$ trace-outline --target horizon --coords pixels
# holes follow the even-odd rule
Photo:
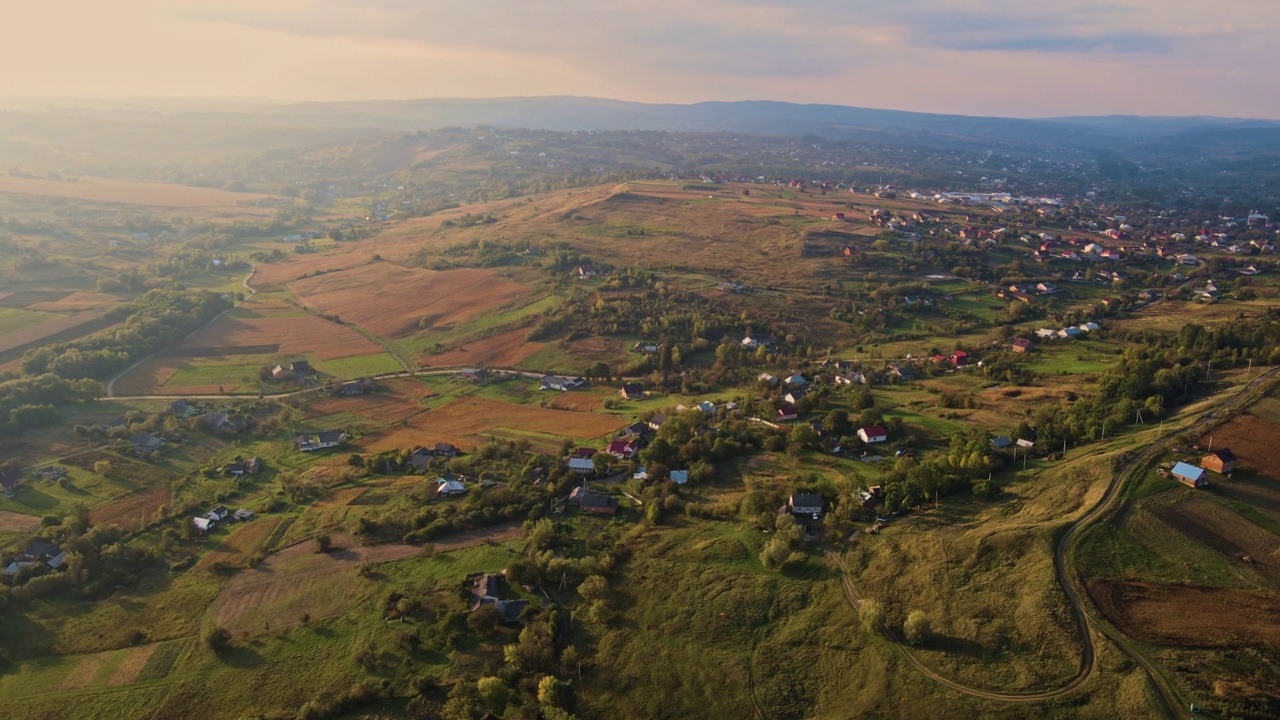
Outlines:
[[[1066,115],[1013,115],[979,114],[942,110],[925,111],[883,106],[821,102],[807,102],[760,98],[729,100],[706,99],[683,102],[638,101],[614,97],[564,94],[543,95],[465,96],[430,96],[395,98],[389,97],[354,99],[287,99],[264,96],[224,95],[78,95],[0,95],[0,111],[30,111],[34,108],[4,107],[9,103],[30,105],[42,103],[53,104],[48,109],[72,109],[69,103],[136,104],[225,102],[280,107],[311,105],[350,105],[409,104],[420,102],[473,102],[559,100],[585,100],[653,106],[688,107],[712,104],[777,104],[801,107],[823,107],[938,116],[951,116],[968,118],[1037,121],[1064,121],[1086,119],[1128,118],[1150,120],[1205,120],[1280,123],[1280,118],[1197,113],[1193,114],[1144,114],[1109,112]],[[198,112],[191,108],[164,110],[149,106],[148,112]],[[219,110],[225,112],[245,112],[246,108]]]
[[[316,102],[531,96],[617,97],[626,101],[669,104],[745,101],[751,98],[981,117],[1042,118],[1118,115],[1169,117],[1202,116],[1280,120],[1280,99],[1259,89],[1271,86],[1270,70],[1280,64],[1280,48],[1272,40],[1280,8],[1242,0],[1207,5],[1188,1],[1122,0],[1107,4],[1068,0],[1045,9],[1007,0],[912,0],[886,7],[819,0],[718,0],[693,8],[667,0],[600,5],[579,0],[560,0],[551,8],[512,4],[500,8],[395,0],[280,0],[269,7],[247,0],[124,0],[112,5],[71,0],[58,6],[20,5],[0,34],[0,61],[21,70],[0,81],[0,95],[43,98],[230,97]]]

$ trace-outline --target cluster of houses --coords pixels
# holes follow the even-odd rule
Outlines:
[[[585,379],[579,376],[568,377],[549,374],[544,376],[540,379],[539,390],[554,390],[563,392],[567,392],[582,387],[586,383]]]
[[[215,529],[220,525],[238,521],[249,521],[256,517],[252,511],[245,509],[241,509],[231,512],[225,505],[219,505],[203,515],[192,518],[192,524],[199,533],[205,534]]]
[[[1211,451],[1201,458],[1199,466],[1185,462],[1177,461],[1168,472],[1173,478],[1186,485],[1193,488],[1200,488],[1209,486],[1208,472],[1212,471],[1221,475],[1228,475],[1234,471],[1237,458],[1231,450],[1225,447],[1215,451]]]
[[[420,446],[414,449],[408,456],[408,463],[414,470],[427,470],[434,459],[439,458],[450,459],[460,454],[459,449],[450,443],[440,442],[430,447]]]
[[[1100,330],[1101,326],[1095,322],[1089,321],[1076,326],[1063,327],[1058,329],[1046,328],[1041,328],[1036,330],[1037,337],[1044,339],[1077,339],[1090,332]],[[1019,350],[1026,353],[1030,348],[1023,350]],[[1019,351],[1015,344],[1014,350]]]
[[[307,360],[299,360],[288,364],[280,364],[273,367],[270,372],[271,379],[278,381],[294,381],[303,379],[313,376],[315,372]]]

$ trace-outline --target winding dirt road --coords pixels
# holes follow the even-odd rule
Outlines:
[[[1123,490],[1156,455],[1164,451],[1176,435],[1187,433],[1198,436],[1223,420],[1231,411],[1244,407],[1270,388],[1280,374],[1280,366],[1261,374],[1232,397],[1222,402],[1215,411],[1202,416],[1189,426],[1173,430],[1135,455],[1130,456],[1114,475],[1104,494],[1094,506],[1059,535],[1054,554],[1055,576],[1071,606],[1079,627],[1081,640],[1081,662],[1076,675],[1060,687],[1037,691],[1009,692],[973,687],[942,676],[925,665],[892,629],[883,628],[884,635],[890,640],[901,657],[927,678],[957,692],[974,697],[997,701],[1023,703],[1040,702],[1070,695],[1080,689],[1092,676],[1096,668],[1093,631],[1101,632],[1147,673],[1165,717],[1189,717],[1182,708],[1186,707],[1173,683],[1164,672],[1133,647],[1128,638],[1107,623],[1096,620],[1082,598],[1086,597],[1079,576],[1068,567],[1075,541],[1083,531],[1109,514],[1123,496]],[[843,590],[847,600],[857,609],[863,600],[851,578],[844,556],[829,547],[824,547],[825,554],[841,569]]]

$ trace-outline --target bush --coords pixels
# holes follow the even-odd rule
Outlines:
[[[220,653],[229,647],[232,639],[232,635],[229,630],[221,626],[214,625],[205,629],[201,637],[202,643],[216,653]]]
[[[859,616],[865,628],[870,632],[875,633],[880,631],[884,627],[885,611],[883,606],[879,601],[872,599],[867,599],[862,601],[859,607]]]
[[[324,532],[319,532],[314,537],[314,541],[317,554],[318,553],[328,553],[332,548],[332,541],[330,536]]]
[[[912,645],[919,645],[927,641],[931,633],[931,622],[927,614],[919,610],[915,610],[910,612],[903,626],[903,633],[908,643]]]

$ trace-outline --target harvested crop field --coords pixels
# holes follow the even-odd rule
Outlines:
[[[383,337],[403,337],[417,331],[422,318],[428,318],[436,328],[466,321],[528,295],[530,289],[488,270],[468,269],[437,271],[403,267],[380,262],[353,269],[306,278],[290,284],[290,289],[300,301],[327,314],[336,315]]]
[[[108,294],[95,292],[77,291],[59,300],[46,302],[39,302],[28,305],[27,309],[46,312],[72,312],[105,308],[121,302],[121,298]]]
[[[1246,465],[1271,478],[1280,481],[1280,424],[1268,421],[1249,413],[1236,416],[1200,440],[1201,447],[1208,447],[1211,439],[1214,448],[1230,448],[1242,464]]]
[[[1245,503],[1280,524],[1280,482],[1237,470],[1230,478],[1214,476],[1209,489],[1211,493]]]
[[[395,427],[360,438],[360,443],[366,451],[374,452],[423,444],[424,437],[436,442],[449,442],[461,447],[475,447],[483,442],[486,434],[508,435],[528,432],[586,440],[595,438],[618,429],[623,424],[618,418],[599,414],[549,409],[531,405],[517,405],[479,397],[469,396],[456,399],[440,407],[412,418],[407,427]]]
[[[1258,644],[1280,649],[1280,593],[1274,592],[1138,582],[1109,578],[1093,578],[1087,583],[1088,591],[1094,602],[1114,625],[1128,635],[1154,644],[1193,647],[1235,647]]]
[[[125,656],[118,664],[106,683],[111,686],[127,685],[135,681],[154,653],[160,647],[160,643],[153,643],[127,650]]]
[[[1171,499],[1165,493],[1142,502],[1143,507],[1165,523],[1187,536],[1227,556],[1235,564],[1250,569],[1262,580],[1275,587],[1280,587],[1280,538],[1236,513],[1207,498],[1177,493]]]
[[[106,666],[106,652],[83,656],[63,679],[57,689],[63,692],[83,689],[93,684],[96,677]]]
[[[72,331],[88,324],[92,329],[99,329],[99,325],[90,325],[102,320],[103,310],[87,310],[66,315],[48,314],[42,317],[30,312],[30,321],[19,324],[15,322],[13,326],[0,332],[0,352],[14,349],[49,340],[55,336]]]
[[[0,193],[61,197],[98,202],[177,208],[234,209],[251,213],[266,214],[274,211],[269,207],[256,208],[252,204],[272,196],[170,184],[139,182],[110,178],[82,177],[72,181],[0,176]]]
[[[124,396],[142,395],[163,392],[163,386],[178,373],[184,363],[183,359],[171,358],[151,358],[142,361],[115,382],[113,389],[115,395]]]
[[[210,609],[211,618],[237,635],[241,633],[261,634],[267,622],[273,631],[299,625],[304,612],[317,620],[338,615],[356,606],[361,595],[369,590],[369,584],[357,576],[352,567],[359,562],[375,562],[400,559],[422,554],[423,548],[406,545],[388,545],[360,547],[349,537],[339,535],[332,538],[334,550],[328,553],[316,553],[312,541],[303,541],[270,555],[256,567],[238,573],[224,586]]]
[[[519,328],[481,339],[466,342],[437,354],[422,358],[418,364],[423,367],[454,367],[465,366],[502,367],[517,367],[524,360],[543,348],[545,343],[527,341],[531,329],[525,328]]]
[[[247,558],[261,551],[279,523],[279,518],[261,518],[234,525],[229,536],[219,543],[203,556],[196,567],[200,569],[207,569],[217,562],[224,562],[233,565],[243,564]]]
[[[131,493],[114,499],[90,509],[89,520],[92,526],[115,525],[127,530],[137,530],[154,520],[156,512],[161,506],[169,502],[169,494],[167,488],[162,485],[147,490]]]
[[[355,414],[380,423],[396,423],[424,412],[425,408],[419,404],[407,401],[394,395],[368,394],[356,396],[327,398],[310,403],[308,407],[308,414],[312,417],[319,417],[343,412]]]
[[[207,348],[210,355],[221,355],[220,348],[253,347],[269,346],[275,348],[269,352],[293,354],[311,353],[317,360],[337,359],[382,353],[384,349],[352,328],[310,315],[300,315],[296,310],[272,318],[267,312],[257,312],[254,317],[245,317],[246,313],[233,311],[214,323],[199,330],[186,339],[178,348],[178,353],[191,349]]]
[[[0,532],[7,532],[22,533],[33,532],[40,527],[41,519],[36,516],[7,511],[0,511]]]

